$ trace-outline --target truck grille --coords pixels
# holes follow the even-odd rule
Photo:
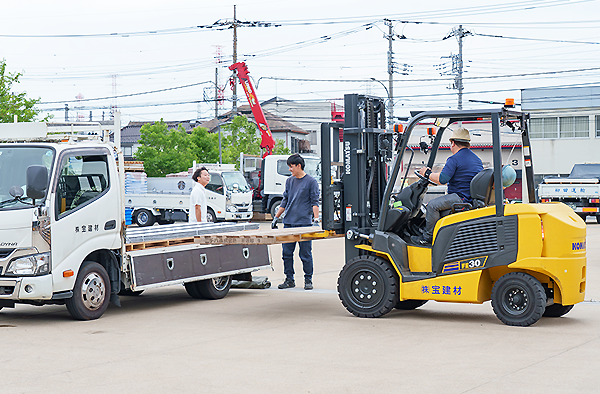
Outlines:
[[[0,259],[3,259],[9,256],[14,250],[15,249],[0,249]]]
[[[14,291],[14,286],[0,286],[0,296],[7,295],[12,295]]]

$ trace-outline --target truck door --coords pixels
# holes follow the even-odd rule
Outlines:
[[[53,223],[51,228],[52,240],[52,260],[56,265],[65,264],[64,269],[76,269],[88,254],[96,250],[119,248],[120,217],[121,209],[119,195],[119,184],[117,178],[110,179],[110,152],[103,148],[91,148],[65,151],[58,159],[57,174],[52,188],[53,194]],[[113,161],[113,173],[116,174]]]
[[[220,175],[217,173],[210,172],[211,177],[209,183],[205,186],[206,191],[206,195],[208,203],[208,208],[211,208],[216,216],[215,220],[216,219],[221,220],[225,219],[226,202],[225,191],[225,186]]]

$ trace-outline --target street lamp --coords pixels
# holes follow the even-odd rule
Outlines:
[[[371,77],[370,79],[375,82],[377,82],[382,85],[385,90],[387,94],[388,102],[388,119],[387,124],[388,122],[388,127],[392,128],[393,122],[393,107],[392,98],[390,97],[390,93],[388,89],[383,82],[380,81],[375,78]]]

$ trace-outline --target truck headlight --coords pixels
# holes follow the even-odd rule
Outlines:
[[[231,204],[227,204],[226,207],[227,212],[237,212],[238,210],[236,206]]]
[[[11,261],[5,273],[7,275],[44,275],[50,273],[50,253],[43,253],[39,254],[24,256]]]

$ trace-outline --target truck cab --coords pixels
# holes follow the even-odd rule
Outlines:
[[[0,214],[2,218],[0,226],[0,307],[9,306],[17,299],[26,302],[37,303],[41,300],[58,300],[70,296],[76,279],[73,268],[78,266],[95,252],[110,254],[110,250],[120,249],[121,211],[121,198],[117,170],[113,153],[106,145],[91,140],[77,144],[33,142],[0,144],[0,169],[3,175],[0,179]],[[36,134],[45,135],[46,124],[9,125],[13,136],[15,127],[31,133],[33,141]],[[7,128],[0,128],[0,135],[8,135],[1,131]]]
[[[283,196],[287,179],[291,174],[287,162],[288,155],[269,155],[264,158],[261,165],[263,176],[263,207],[266,212],[274,216],[278,209]],[[313,177],[321,186],[321,162],[319,157],[315,156],[301,155],[305,161],[305,172]]]

